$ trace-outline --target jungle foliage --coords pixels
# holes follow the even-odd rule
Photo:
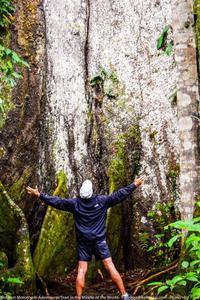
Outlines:
[[[155,286],[157,289],[157,295],[167,293],[168,296],[173,296],[177,295],[188,296],[194,299],[199,299],[200,295],[200,217],[195,217],[191,220],[179,220],[166,226],[165,228],[167,231],[170,227],[179,231],[179,232],[170,239],[166,244],[170,249],[179,240],[183,239],[185,235],[185,232],[189,232],[187,236],[184,240],[183,251],[182,259],[180,259],[180,266],[178,272],[173,277],[169,279],[167,278],[163,281],[152,282],[147,285],[150,286]],[[197,205],[200,206],[200,202],[197,202]]]

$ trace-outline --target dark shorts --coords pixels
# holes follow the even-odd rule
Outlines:
[[[88,240],[84,240],[78,241],[78,260],[83,261],[91,261],[93,255],[95,256],[96,260],[102,260],[111,256],[110,253],[107,243],[105,239],[101,240],[91,240],[93,241]]]

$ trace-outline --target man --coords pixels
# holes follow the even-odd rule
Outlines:
[[[85,282],[85,277],[87,270],[89,261],[91,261],[92,254],[94,254],[96,259],[102,260],[104,266],[109,273],[113,281],[116,285],[122,296],[122,299],[126,300],[130,298],[126,291],[122,279],[120,275],[113,264],[109,249],[106,240],[106,219],[107,209],[123,201],[140,185],[144,182],[146,176],[142,176],[129,185],[109,195],[94,195],[93,193],[92,182],[89,180],[85,180],[82,185],[80,191],[80,197],[69,199],[71,198],[65,199],[54,196],[50,196],[39,191],[36,185],[35,189],[28,186],[26,189],[29,194],[37,196],[45,203],[57,209],[71,212],[74,216],[78,248],[78,272],[76,280],[76,291],[79,300],[81,298]]]

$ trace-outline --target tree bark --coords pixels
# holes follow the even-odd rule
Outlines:
[[[175,60],[177,64],[178,73],[177,86],[177,101],[179,124],[180,154],[180,210],[183,219],[191,219],[193,215],[195,199],[199,191],[199,163],[198,140],[198,106],[199,100],[198,85],[197,64],[195,38],[193,8],[193,1],[189,0],[184,1],[180,0],[172,0],[173,24],[173,31],[175,51]]]

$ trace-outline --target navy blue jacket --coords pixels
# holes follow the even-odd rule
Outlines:
[[[66,199],[55,196],[50,196],[41,192],[39,197],[42,201],[51,206],[55,208],[73,213],[75,222],[76,234],[78,240],[84,239],[91,240],[105,238],[106,230],[106,219],[107,209],[123,201],[136,189],[136,185],[133,183],[109,195],[93,195],[90,199],[76,198],[68,198]]]

